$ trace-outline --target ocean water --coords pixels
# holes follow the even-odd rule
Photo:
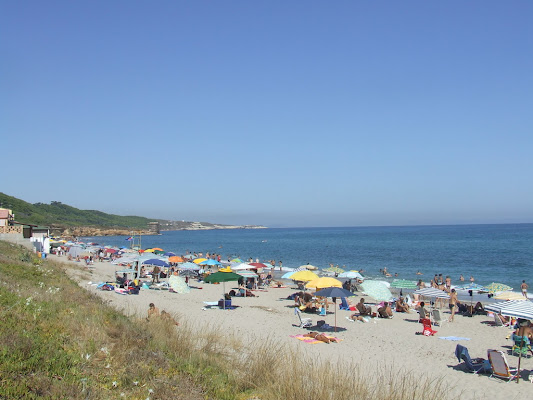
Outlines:
[[[188,251],[220,254],[223,260],[239,257],[245,260],[258,258],[262,262],[270,260],[281,261],[285,267],[296,267],[309,263],[325,270],[332,263],[348,270],[364,270],[364,276],[380,276],[380,269],[386,268],[392,274],[397,273],[399,278],[414,280],[420,278],[427,282],[436,274],[450,275],[453,284],[460,284],[459,278],[462,273],[467,284],[471,275],[477,283],[484,285],[494,282],[505,283],[518,290],[523,279],[531,285],[533,281],[533,224],[499,224],[493,225],[379,227],[299,228],[246,230],[176,231],[165,232],[156,236],[142,236],[142,248],[159,247],[177,254],[184,254]],[[83,238],[103,245],[130,246],[125,236]],[[415,275],[417,271],[423,272],[423,276]]]

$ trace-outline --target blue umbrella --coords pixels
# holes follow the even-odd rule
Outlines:
[[[174,256],[176,256],[176,254],[172,252],[168,252],[164,253],[164,255],[169,257]]]
[[[180,264],[178,268],[182,270],[188,270],[199,271],[200,269],[200,267],[196,264],[191,262],[188,262]]]
[[[157,266],[164,267],[169,267],[169,264],[166,262],[160,259],[149,259],[142,262],[144,264]]]
[[[346,297],[355,296],[355,294],[345,289],[336,287],[329,287],[316,292],[314,296],[329,297]],[[335,333],[337,328],[336,323],[337,322],[336,317],[336,312],[337,308],[335,303]]]
[[[215,265],[221,265],[221,263],[217,261],[212,259],[208,259],[208,260],[200,262],[199,264],[202,265],[206,265],[210,266]]]

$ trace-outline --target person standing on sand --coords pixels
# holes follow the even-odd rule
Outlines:
[[[457,301],[457,293],[455,289],[451,289],[450,295],[449,306],[451,313],[451,315],[449,319],[449,322],[454,322],[454,318]]]
[[[525,281],[526,280],[523,280],[521,286],[522,295],[526,298],[527,298],[527,292],[528,286]]]

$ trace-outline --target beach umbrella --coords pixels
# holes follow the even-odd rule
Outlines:
[[[183,258],[179,256],[173,255],[174,256],[169,256],[169,257],[168,261],[174,263],[180,263],[184,262],[184,258]]]
[[[151,258],[153,259],[149,259],[142,262],[142,264],[157,266],[164,267],[169,267],[169,264],[163,260],[159,259]]]
[[[201,267],[194,263],[190,262],[188,262],[180,264],[178,268],[182,270],[191,270],[198,271],[202,268]]]
[[[290,271],[281,276],[281,279],[290,279],[292,275],[296,273],[296,271]]]
[[[337,277],[341,278],[358,279],[364,279],[364,277],[357,271],[348,271],[342,273]]]
[[[251,271],[247,270],[241,270],[237,272],[235,272],[239,275],[246,278],[258,278],[258,275],[255,273]]]
[[[387,286],[381,281],[365,280],[361,285],[361,287],[366,294],[371,297],[377,301],[388,301],[392,298],[392,294]]]
[[[164,255],[169,257],[176,256],[176,254],[172,252],[167,252],[165,253],[164,254]]]
[[[224,272],[218,271],[207,276],[204,281],[208,283],[218,283],[223,282],[223,293],[222,300],[225,309],[225,282],[232,281],[237,281],[243,278],[241,276],[233,272]]]
[[[302,270],[304,271],[299,271],[294,273],[290,278],[296,281],[302,281],[307,282],[316,279],[318,279],[318,275],[308,270]]]
[[[528,320],[533,320],[533,302],[526,300],[527,301],[519,300],[515,300],[513,301],[508,301],[490,304],[485,306],[485,310],[495,312],[495,313],[518,318],[522,318]]]
[[[307,288],[314,288],[318,289],[327,288],[333,287],[342,288],[342,282],[334,278],[330,277],[320,277],[320,278],[309,281],[306,285]]]
[[[270,266],[265,265],[267,264],[261,263],[250,263],[248,264],[254,267],[254,269],[259,268],[274,268],[274,267],[270,265]]]
[[[208,260],[203,261],[197,264],[202,265],[212,266],[215,265],[221,265],[221,263],[217,261],[212,259],[208,259]]]
[[[490,293],[495,293],[507,291],[512,291],[513,287],[512,289],[510,286],[500,283],[496,283],[494,282],[483,288],[486,290]]]
[[[231,268],[233,270],[244,270],[251,269],[254,267],[249,264],[245,263],[238,263],[240,264],[232,265]]]
[[[526,297],[521,294],[521,293],[509,291],[505,291],[507,292],[502,292],[495,296],[494,295],[494,299],[501,300],[508,300],[523,301],[527,300]]]
[[[394,280],[391,284],[391,287],[401,289],[416,289],[418,284],[414,281],[400,279],[396,279],[398,280]]]
[[[159,248],[152,248],[152,250],[157,251],[165,251],[163,249]]]
[[[441,290],[433,288],[425,288],[414,291],[413,293],[422,296],[426,297],[445,298],[449,298],[450,296],[445,292]]]
[[[337,266],[334,267],[330,267],[326,269],[324,269],[324,271],[328,272],[337,273],[335,274],[340,274],[346,271]]]
[[[162,250],[155,250],[154,248],[154,254],[163,255],[164,255],[165,252]]]
[[[168,280],[169,287],[176,293],[183,294],[189,293],[190,292],[190,288],[187,284],[183,278],[177,275],[171,275]]]
[[[152,253],[154,252],[154,249],[146,249],[142,251],[147,253],[149,252]]]
[[[194,263],[199,264],[204,261],[208,261],[207,260],[206,258],[197,258],[193,260]]]
[[[235,258],[230,261],[233,263],[240,263],[238,264],[245,262],[241,259],[239,258]]]
[[[339,297],[346,297],[355,296],[355,294],[345,289],[338,287],[329,287],[318,291],[315,294],[315,296],[326,297],[336,298]],[[337,326],[336,321],[337,323],[336,314],[337,308],[335,303],[335,331],[336,333]]]

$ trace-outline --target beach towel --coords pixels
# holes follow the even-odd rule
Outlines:
[[[315,339],[311,337],[306,337],[302,334],[298,335],[290,335],[290,337],[295,338],[306,343],[313,344],[324,343],[326,343]],[[329,339],[331,339],[338,343],[339,342],[342,340],[329,335],[324,335]]]
[[[460,337],[453,336],[450,336],[446,337],[439,337],[439,339],[449,340],[452,341],[469,340],[470,340],[470,338]]]

